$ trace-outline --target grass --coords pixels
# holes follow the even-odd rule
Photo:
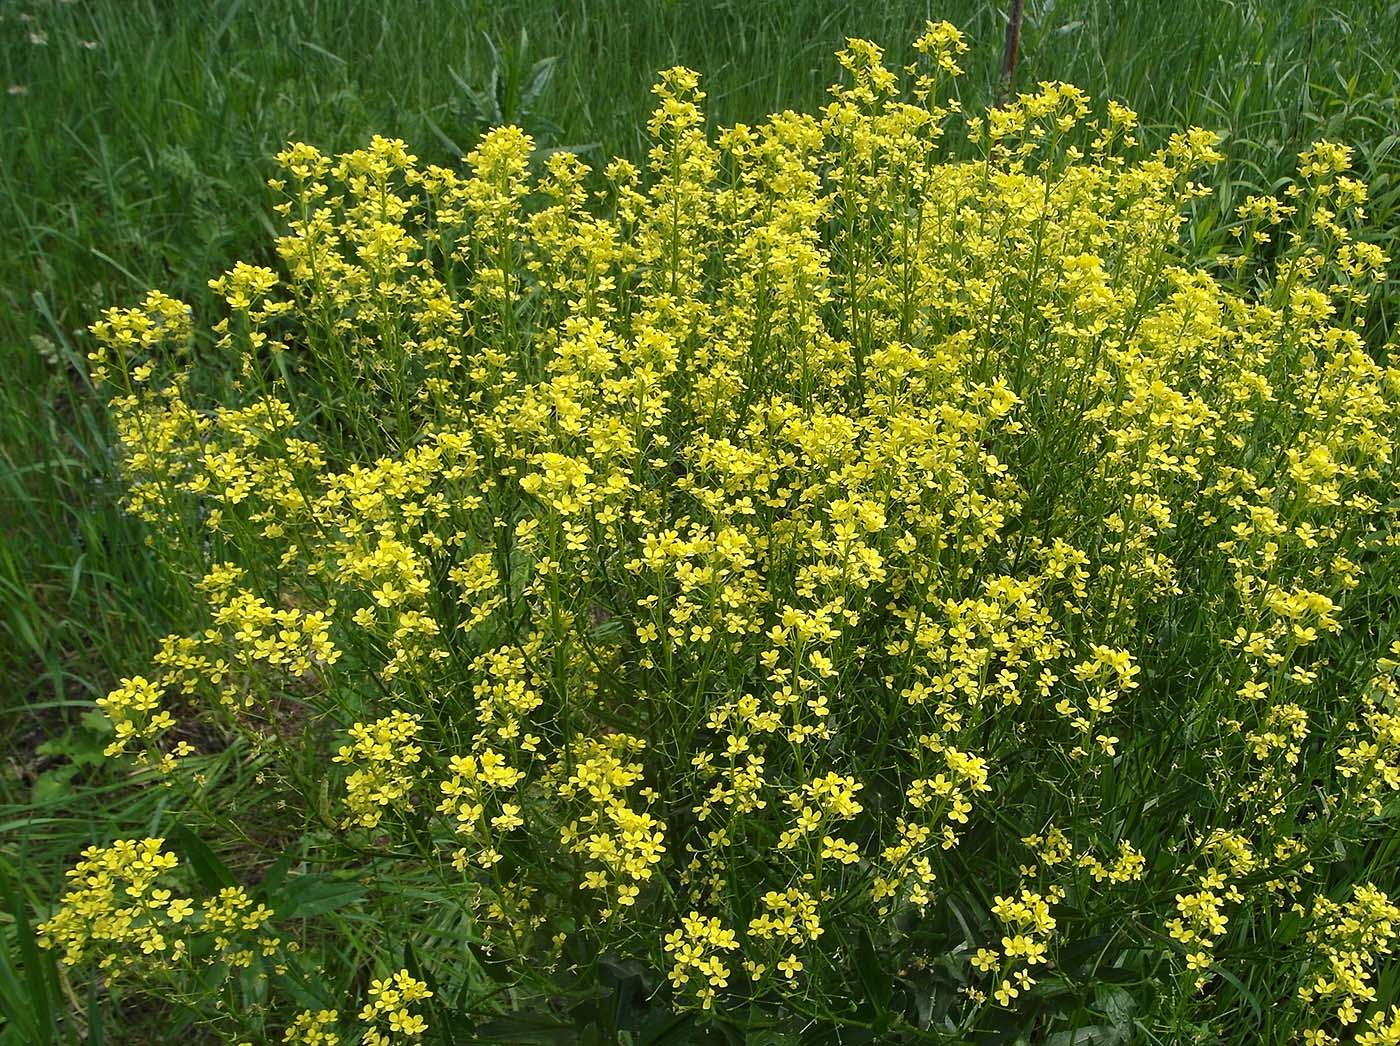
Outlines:
[[[206,278],[239,258],[268,262],[270,157],[287,139],[302,138],[330,151],[353,148],[375,132],[402,137],[427,161],[451,163],[486,125],[470,92],[490,89],[493,65],[501,74],[501,119],[522,122],[545,143],[638,158],[655,69],[680,63],[702,71],[714,121],[753,120],[772,110],[818,106],[832,71],[830,56],[846,36],[869,36],[899,56],[926,17],[949,18],[974,41],[964,101],[985,104],[994,89],[1004,5],[981,2],[893,3],[744,0],[698,4],[651,0],[422,1],[407,18],[387,6],[332,0],[293,3],[5,2],[0,12],[0,215],[0,347],[7,367],[0,389],[0,725],[5,764],[0,774],[0,864],[14,905],[46,903],[59,869],[88,841],[122,831],[160,831],[173,813],[168,795],[133,793],[95,763],[96,736],[82,721],[92,699],[143,657],[167,625],[165,580],[150,566],[141,529],[117,509],[104,414],[83,377],[88,325],[99,310],[159,286],[206,309]],[[1230,209],[1246,192],[1274,186],[1306,143],[1322,136],[1350,142],[1372,187],[1372,215],[1391,255],[1400,257],[1400,3],[1395,0],[1182,0],[1176,3],[1030,0],[1018,82],[1055,78],[1124,100],[1140,112],[1149,137],[1186,122],[1226,132],[1229,160],[1215,174],[1216,206]],[[1372,305],[1374,343],[1381,344],[1400,315],[1400,286],[1393,280]],[[536,62],[557,55],[551,77],[527,108],[523,89]],[[17,944],[16,976],[33,974]],[[1210,239],[1209,217],[1194,232]]]

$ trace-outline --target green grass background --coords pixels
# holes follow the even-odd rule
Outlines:
[[[973,45],[962,95],[970,109],[992,100],[1008,2],[863,0],[385,0],[218,0],[0,0],[0,479],[0,884],[6,892],[0,997],[11,972],[24,985],[23,909],[45,910],[62,868],[88,841],[164,829],[172,814],[159,790],[135,793],[97,765],[101,741],[83,716],[118,675],[136,670],[172,620],[169,596],[147,558],[139,529],[119,512],[104,412],[84,379],[87,327],[101,309],[160,286],[210,315],[206,280],[239,259],[271,261],[270,156],[290,138],[335,150],[357,147],[372,133],[403,137],[421,158],[451,164],[487,125],[467,90],[487,90],[497,69],[504,121],[521,121],[547,146],[591,146],[589,156],[642,156],[654,71],[678,63],[700,70],[715,123],[757,119],[776,108],[816,108],[837,71],[832,54],[848,35],[871,37],[900,61],[926,18],[945,18],[961,26]],[[1329,136],[1357,147],[1357,167],[1371,181],[1375,237],[1400,258],[1400,0],[1028,0],[1018,85],[1059,78],[1138,109],[1149,144],[1187,122],[1224,132],[1229,160],[1212,175],[1217,191],[1190,232],[1202,252],[1213,250],[1220,218],[1248,192],[1274,188],[1309,140]],[[1393,279],[1372,305],[1370,340],[1379,347],[1400,315],[1400,286]],[[534,62],[557,55],[553,77],[527,110],[520,91]]]

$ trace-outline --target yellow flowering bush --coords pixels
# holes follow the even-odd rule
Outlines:
[[[1195,258],[1182,245],[1204,168],[1223,159],[1214,134],[1190,128],[1144,150],[1130,110],[1053,82],[981,114],[964,113],[951,88],[965,44],[949,24],[930,24],[908,69],[889,70],[875,44],[850,40],[828,106],[711,132],[695,72],[662,72],[646,167],[536,151],[517,127],[489,131],[457,170],[425,164],[387,138],[336,158],[296,143],[279,155],[277,268],[241,264],[212,282],[228,311],[207,326],[161,293],[95,323],[94,377],[109,388],[131,510],[188,608],[188,626],[101,703],[115,731],[107,754],[218,807],[202,767],[229,745],[256,771],[281,843],[365,888],[348,923],[287,910],[284,933],[299,935],[246,1035],[303,1043],[418,1041],[533,1006],[559,1020],[604,1021],[595,999],[610,992],[613,1035],[679,1008],[695,1023],[792,1033],[815,1024],[881,1040],[951,1040],[1098,1027],[1105,1041],[1396,1041],[1394,835],[1400,786],[1398,369],[1363,324],[1366,298],[1388,261],[1365,237],[1366,185],[1348,175],[1349,149],[1321,142],[1302,153],[1297,182],[1239,207],[1232,248]],[[45,932],[67,963],[155,969],[152,992],[196,1007],[194,989],[176,987],[176,902],[153,888],[166,863],[157,840],[89,850]],[[263,929],[247,892],[207,900],[199,925],[226,953]]]

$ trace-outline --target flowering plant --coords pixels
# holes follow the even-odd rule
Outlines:
[[[392,139],[332,159],[301,143],[280,154],[281,272],[242,263],[212,283],[229,307],[206,339],[184,305],[158,293],[95,324],[94,376],[110,388],[129,494],[190,620],[101,704],[115,731],[108,753],[179,788],[202,788],[208,754],[230,745],[257,773],[280,840],[298,839],[300,860],[363,882],[350,924],[273,903],[243,918],[263,1004],[206,1018],[291,1042],[402,1042],[567,997],[575,1020],[650,1035],[679,1008],[692,1028],[837,1029],[918,1040],[1103,1027],[1108,1040],[1297,1034],[1312,1042],[1400,1042],[1383,962],[1397,933],[1394,882],[1372,882],[1400,789],[1395,577],[1400,373],[1366,342],[1362,306],[1388,260],[1364,238],[1365,185],[1348,176],[1349,150],[1322,142],[1303,152],[1297,183],[1239,208],[1235,247],[1205,264],[1180,246],[1202,168],[1221,160],[1214,134],[1192,128],[1145,152],[1131,111],[1056,82],[976,116],[950,95],[965,45],[953,26],[930,23],[909,69],[888,70],[876,45],[850,40],[829,106],[708,132],[696,73],[661,73],[648,166],[537,156],[518,128],[490,131],[457,170],[422,164]],[[123,898],[83,877],[178,875],[154,839],[90,852],[44,934],[70,960],[147,967],[176,901]],[[307,981],[352,987],[372,974],[357,1032]],[[166,963],[154,991],[201,1006]]]

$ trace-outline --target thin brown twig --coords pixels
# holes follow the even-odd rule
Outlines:
[[[1024,0],[1012,0],[1001,64],[996,105],[1001,108],[1010,100],[1014,81],[1014,77],[1019,55],[1021,33],[1024,11]]]

